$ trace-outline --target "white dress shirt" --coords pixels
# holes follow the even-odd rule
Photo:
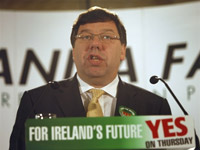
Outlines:
[[[116,100],[117,88],[119,80],[118,76],[116,76],[114,80],[110,83],[104,87],[99,89],[106,91],[104,92],[107,92],[99,98],[99,103],[102,109],[103,115],[106,116],[114,116],[116,105]],[[87,111],[88,104],[92,97],[92,95],[88,90],[95,88],[84,82],[77,74],[77,78],[79,83],[79,87],[80,93],[85,110]]]

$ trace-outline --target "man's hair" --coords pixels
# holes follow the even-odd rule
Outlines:
[[[73,48],[76,40],[75,36],[77,35],[80,25],[83,25],[89,23],[104,22],[113,21],[115,24],[117,28],[120,38],[121,44],[124,44],[126,46],[127,43],[126,38],[126,30],[124,26],[117,15],[118,14],[113,13],[108,10],[104,8],[98,7],[94,6],[96,7],[92,7],[85,12],[81,13],[78,18],[74,23],[72,28],[71,37],[71,44]]]

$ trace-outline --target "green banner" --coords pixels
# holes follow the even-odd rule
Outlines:
[[[65,118],[43,119],[31,119],[27,120],[26,125],[26,149],[29,150],[62,150],[67,149],[71,150],[76,149],[98,150],[107,149],[141,149],[150,148],[154,149],[159,148],[167,148],[171,147],[173,148],[190,147],[194,146],[194,132],[192,126],[188,127],[191,122],[190,118],[186,117],[158,116],[136,116],[132,117],[115,117],[81,118]],[[170,144],[164,144],[166,143],[172,143]]]

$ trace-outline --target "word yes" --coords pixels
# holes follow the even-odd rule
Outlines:
[[[164,119],[160,119],[155,121],[155,124],[153,124],[151,120],[146,121],[146,122],[152,133],[153,138],[159,138],[158,130],[160,126],[161,125],[162,125],[164,136],[165,137],[175,137],[176,135],[179,136],[183,136],[187,134],[188,133],[188,129],[187,128],[182,122],[186,121],[184,117],[179,117],[177,118],[173,121],[173,119],[171,118]],[[178,132],[175,132],[174,130],[175,128],[178,128],[182,131]]]

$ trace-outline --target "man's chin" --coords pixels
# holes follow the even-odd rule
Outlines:
[[[93,72],[93,73],[88,74],[89,77],[94,78],[102,78],[106,76],[103,74]]]

